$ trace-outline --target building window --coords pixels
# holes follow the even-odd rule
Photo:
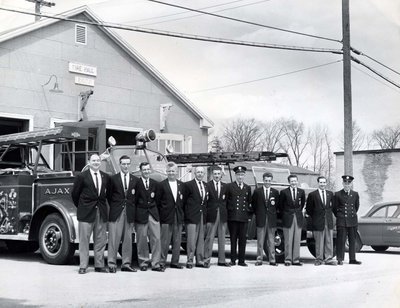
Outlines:
[[[75,27],[75,41],[76,43],[86,45],[87,43],[87,27],[85,26],[76,24]]]

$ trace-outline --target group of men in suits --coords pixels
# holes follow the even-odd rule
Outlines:
[[[172,240],[172,252],[170,268],[182,269],[184,266],[179,263],[183,224],[185,224],[187,239],[187,255],[186,268],[191,269],[195,267],[209,268],[210,264],[214,239],[218,234],[218,266],[246,266],[245,257],[248,222],[254,212],[256,217],[257,235],[257,257],[256,266],[263,265],[263,251],[268,251],[269,264],[276,267],[275,250],[275,235],[279,213],[282,218],[285,242],[285,265],[303,265],[300,261],[300,244],[302,227],[304,223],[303,210],[305,203],[305,191],[297,187],[298,181],[296,175],[290,175],[288,179],[290,186],[280,192],[271,187],[273,176],[270,172],[263,174],[263,186],[255,189],[252,195],[250,186],[243,182],[247,168],[239,165],[233,169],[235,173],[235,181],[228,184],[222,182],[222,169],[217,166],[212,168],[212,180],[208,182],[203,181],[205,173],[204,167],[194,167],[194,179],[184,183],[177,179],[178,167],[175,163],[169,162],[166,167],[167,178],[160,183],[150,178],[151,168],[147,161],[140,164],[140,178],[130,175],[131,160],[129,156],[121,156],[119,160],[121,171],[111,177],[100,170],[101,161],[98,153],[89,156],[89,169],[76,176],[72,192],[72,198],[77,208],[77,218],[79,222],[79,250],[80,262],[79,273],[84,275],[87,271],[89,258],[89,241],[93,232],[95,272],[117,273],[117,251],[122,241],[122,262],[121,271],[134,272],[138,271],[132,266],[132,232],[135,227],[137,244],[139,267],[141,271],[151,270],[161,272],[165,270],[169,247]],[[337,215],[338,237],[338,264],[343,264],[345,239],[348,234],[350,247],[350,264],[360,264],[355,258],[355,237],[357,225],[358,194],[350,189],[352,177],[344,176],[344,190],[338,192],[334,195],[329,191],[325,191],[326,180],[323,176],[318,178],[319,189],[309,194],[307,201],[306,213],[312,217],[314,234],[316,241],[316,258],[315,265],[326,264],[336,264],[333,260],[333,241],[332,237],[333,221],[332,214]],[[225,261],[225,234],[228,226],[231,241],[230,262]],[[108,225],[108,269],[105,265],[104,253],[107,242],[107,223]],[[149,251],[148,240],[150,242],[151,258]]]

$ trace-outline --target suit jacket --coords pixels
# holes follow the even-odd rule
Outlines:
[[[357,213],[359,208],[359,196],[356,191],[350,190],[350,195],[348,195],[343,189],[335,193],[334,197],[333,206],[333,211],[336,217],[336,225],[339,227],[357,227],[358,223]]]
[[[227,205],[228,217],[228,221],[246,222],[251,218],[250,212],[252,211],[251,204],[251,189],[249,185],[245,184],[241,190],[236,181],[227,185],[226,192]]]
[[[175,219],[175,213],[176,215],[178,224],[182,224],[184,221],[183,203],[184,189],[184,185],[181,181],[177,180],[177,197],[176,202],[167,178],[159,183],[159,192],[157,195],[157,204],[160,217],[160,224],[173,224]]]
[[[304,207],[305,203],[305,193],[303,189],[297,188],[297,193],[295,202],[293,201],[290,186],[280,192],[279,203],[280,210],[282,214],[282,219],[283,227],[290,228],[293,223],[293,217],[296,216],[297,222],[300,228],[304,223],[304,219],[302,211]]]
[[[108,218],[107,216],[108,211],[106,199],[106,195],[109,183],[109,177],[106,173],[99,171],[101,178],[101,184],[100,193],[99,195],[96,189],[95,184],[90,173],[90,169],[89,169],[81,173],[76,176],[71,194],[74,203],[77,208],[77,219],[84,222],[93,223],[96,218],[96,210],[98,207],[103,222],[107,222]]]
[[[323,204],[319,191],[320,190],[316,190],[308,194],[307,200],[306,209],[307,214],[311,217],[312,223],[312,229],[315,231],[323,231],[325,228],[325,219],[327,219],[328,229],[333,229],[333,215],[332,211],[333,205],[333,192],[326,190],[326,205]]]
[[[271,187],[269,197],[267,200],[267,196],[265,196],[264,188],[263,186],[256,189],[255,190],[252,197],[252,208],[254,213],[256,217],[256,227],[265,227],[266,217],[268,216],[269,227],[273,228],[277,228],[277,213],[279,209],[279,191]]]
[[[124,208],[126,208],[127,221],[130,223],[134,223],[135,213],[135,187],[138,180],[139,179],[131,174],[127,175],[129,178],[129,183],[127,191],[125,196],[124,186],[121,177],[121,172],[111,177],[110,182],[110,187],[108,190],[107,196],[108,202],[110,206],[109,217],[109,222],[115,222],[121,214]]]
[[[135,192],[136,209],[135,222],[137,223],[144,224],[148,223],[149,215],[151,215],[157,221],[159,221],[159,214],[156,201],[156,196],[158,192],[158,182],[152,179],[149,179],[149,187],[147,191],[141,178],[139,178],[134,188]]]
[[[202,200],[196,179],[194,179],[185,183],[185,196],[184,201],[185,199],[184,209],[185,223],[196,224],[200,223],[201,214],[203,214],[203,222],[205,222],[206,216],[206,209],[207,205],[208,191],[206,183],[203,180],[203,184],[205,191],[205,196],[204,200]]]
[[[220,192],[219,197],[215,188],[214,181],[210,180],[207,184],[209,195],[207,202],[207,209],[206,222],[215,223],[217,215],[217,211],[219,208],[220,218],[220,222],[225,223],[227,220],[226,196],[226,183],[220,182]]]

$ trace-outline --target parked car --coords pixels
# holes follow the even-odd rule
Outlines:
[[[357,251],[361,250],[362,246],[365,245],[371,246],[376,251],[385,251],[390,247],[400,247],[400,201],[393,201],[391,202],[382,202],[374,204],[365,215],[359,218],[359,224],[358,228],[359,236],[357,239],[357,243],[356,247]]]

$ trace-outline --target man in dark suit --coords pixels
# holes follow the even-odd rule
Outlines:
[[[243,166],[238,166],[233,169],[235,173],[236,181],[233,182],[227,185],[226,192],[228,219],[227,217],[231,243],[231,260],[230,265],[232,266],[236,265],[236,261],[238,258],[238,266],[248,266],[245,262],[245,255],[247,235],[247,231],[248,221],[250,217],[251,205],[251,190],[250,186],[244,183],[245,173],[247,169]],[[239,249],[239,253],[237,253],[237,246]]]
[[[193,268],[194,255],[196,255],[196,267],[208,267],[204,263],[204,224],[206,212],[206,208],[208,193],[206,183],[202,181],[205,174],[204,168],[199,166],[194,168],[195,174],[195,179],[185,183],[185,202],[184,209],[186,229],[187,239],[187,262],[186,266],[189,270]]]
[[[311,217],[312,223],[312,228],[315,241],[316,258],[315,265],[318,266],[324,263],[327,265],[336,265],[336,263],[333,259],[333,216],[332,210],[333,202],[333,192],[326,190],[327,181],[325,177],[321,176],[317,180],[319,188],[308,195],[306,207],[306,213]]]
[[[205,250],[205,262],[206,266],[209,266],[211,260],[213,244],[216,233],[218,232],[218,266],[231,266],[226,262],[225,255],[225,241],[227,217],[226,200],[225,192],[226,188],[226,184],[221,181],[222,173],[221,167],[217,166],[212,168],[212,175],[213,179],[206,184],[209,192],[209,197],[207,201],[206,229]]]
[[[289,175],[288,180],[290,186],[280,192],[279,202],[282,215],[282,219],[285,245],[285,266],[295,265],[297,266],[301,266],[300,257],[300,247],[302,227],[304,222],[303,211],[302,213],[305,203],[305,193],[303,189],[298,188],[298,179],[296,175]]]
[[[106,235],[107,222],[108,218],[107,211],[106,195],[109,182],[109,176],[105,173],[99,170],[101,165],[101,161],[100,156],[96,153],[92,153],[89,157],[89,169],[79,174],[75,179],[71,194],[74,203],[77,208],[77,217],[79,224],[79,247],[80,263],[79,274],[85,274],[87,270],[89,259],[89,247],[90,237],[93,231],[95,272],[108,272],[104,265],[104,252],[107,240]]]
[[[153,271],[163,272],[164,270],[160,263],[161,253],[160,228],[159,217],[156,200],[156,195],[158,192],[158,183],[149,177],[152,171],[148,162],[142,162],[139,166],[141,173],[141,177],[137,182],[135,189],[136,211],[135,219],[136,229],[138,255],[140,270],[146,272],[150,263]],[[147,240],[149,237],[150,247],[152,255],[150,261],[149,253],[149,249]]]
[[[181,181],[177,180],[178,168],[174,162],[167,163],[166,171],[168,178],[159,183],[159,192],[157,195],[157,204],[160,216],[161,230],[161,264],[164,268],[165,266],[172,237],[172,254],[170,266],[172,268],[181,269],[184,267],[179,264],[183,220],[184,222],[183,203],[184,186]]]
[[[279,191],[271,187],[273,175],[267,172],[263,174],[263,186],[254,190],[252,201],[252,208],[256,217],[257,237],[257,260],[255,264],[257,266],[262,265],[263,259],[263,250],[268,251],[269,264],[272,266],[277,266],[275,255],[275,235],[277,224],[277,210],[279,202]]]
[[[334,194],[333,211],[336,217],[337,235],[337,257],[338,265],[343,265],[346,237],[348,237],[349,243],[349,264],[354,264],[358,265],[362,263],[356,260],[356,253],[355,248],[357,231],[358,221],[357,214],[359,207],[359,194],[351,189],[352,182],[355,178],[347,174],[342,176],[343,182],[343,189]]]
[[[131,267],[132,253],[132,236],[135,211],[134,199],[136,183],[139,179],[128,172],[131,165],[131,160],[129,156],[123,154],[119,160],[121,172],[111,177],[110,186],[107,194],[107,198],[110,206],[108,232],[108,265],[110,273],[116,273],[117,263],[117,256],[119,245],[122,238],[122,262],[121,271],[136,272],[135,268]]]

